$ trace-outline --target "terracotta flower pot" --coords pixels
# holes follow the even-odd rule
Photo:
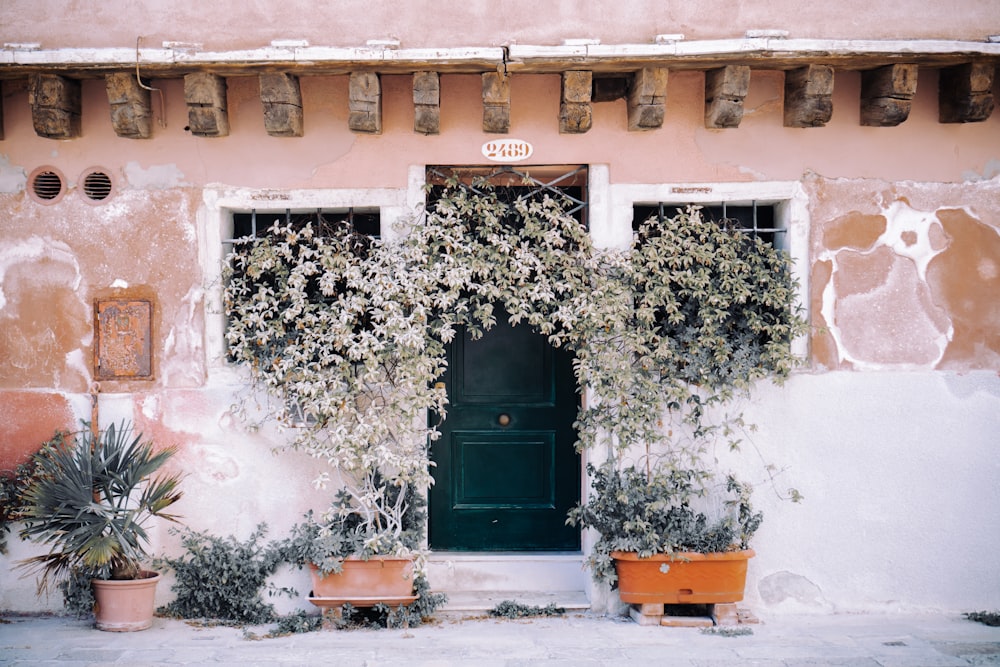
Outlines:
[[[412,596],[414,562],[410,559],[383,557],[373,557],[368,560],[349,558],[344,561],[342,572],[335,574],[321,575],[315,565],[310,564],[310,572],[312,579],[312,596],[318,598],[332,598],[344,600],[383,600],[404,598]]]
[[[96,627],[101,630],[119,632],[139,631],[151,627],[154,611],[156,586],[161,577],[158,573],[150,571],[141,571],[142,578],[130,580],[91,580],[96,602],[95,609]]]
[[[630,604],[709,604],[737,602],[743,600],[748,560],[756,552],[749,550],[706,554],[694,553],[678,553],[673,556],[658,554],[648,558],[639,558],[637,554],[626,552],[612,552],[618,576],[618,588],[621,601]]]

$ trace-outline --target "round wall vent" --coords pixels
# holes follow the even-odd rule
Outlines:
[[[85,197],[92,203],[98,203],[102,202],[111,196],[113,189],[113,183],[109,174],[106,170],[99,168],[93,168],[86,171],[81,178],[82,190]]]
[[[35,169],[29,176],[29,193],[37,202],[45,204],[51,204],[60,200],[65,190],[65,182],[61,173],[53,167],[46,166]]]

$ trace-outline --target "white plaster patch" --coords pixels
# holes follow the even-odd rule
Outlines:
[[[160,413],[160,405],[159,396],[154,394],[147,395],[142,401],[141,406],[142,416],[149,421],[157,421]]]
[[[122,279],[115,279],[111,284],[111,288],[121,289],[125,289],[129,286],[128,282]]]
[[[133,161],[126,164],[124,171],[126,179],[133,188],[142,189],[169,189],[188,185],[184,180],[184,174],[176,164],[156,165],[145,168]]]
[[[78,289],[82,278],[77,260],[69,246],[65,243],[36,236],[32,236],[20,242],[14,242],[7,246],[0,248],[0,312],[4,309],[7,302],[3,287],[6,273],[9,268],[19,263],[32,263],[44,259],[68,265],[73,269],[74,279],[68,287],[74,291]]]
[[[200,315],[203,311],[204,291],[200,286],[193,286],[181,300],[181,306],[165,338],[163,359],[171,361],[163,363],[162,372],[165,383],[170,386],[179,386],[185,384],[192,386],[199,386],[203,383],[205,375],[203,348],[203,336],[204,325]]]
[[[926,281],[926,270],[929,262],[946,248],[933,249],[930,234],[931,227],[936,226],[940,228],[940,223],[935,213],[930,213],[914,209],[902,201],[896,201],[882,211],[886,221],[886,230],[876,242],[874,247],[881,245],[888,246],[895,254],[914,260],[921,281]]]
[[[86,384],[90,385],[91,377],[91,368],[84,354],[82,349],[75,349],[65,354],[65,365],[68,370],[76,370],[84,380]]]
[[[9,156],[5,154],[0,154],[0,192],[7,193],[17,193],[22,191],[26,188],[27,182],[27,173],[22,167],[10,165]]]
[[[982,257],[977,265],[977,271],[981,279],[985,281],[995,280],[998,274],[998,268],[996,263],[992,258],[986,257]]]

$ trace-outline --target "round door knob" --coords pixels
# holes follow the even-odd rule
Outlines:
[[[497,421],[500,426],[508,426],[511,421],[510,415],[504,413],[499,415]]]

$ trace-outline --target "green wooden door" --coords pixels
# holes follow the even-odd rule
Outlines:
[[[429,542],[432,549],[490,551],[519,550],[579,550],[580,530],[565,525],[566,513],[580,499],[580,461],[574,448],[575,436],[573,425],[577,412],[578,398],[570,353],[550,346],[545,337],[524,326],[512,327],[502,320],[478,342],[459,334],[451,347],[446,382],[450,403],[440,439],[432,445],[435,483],[430,492]]]

